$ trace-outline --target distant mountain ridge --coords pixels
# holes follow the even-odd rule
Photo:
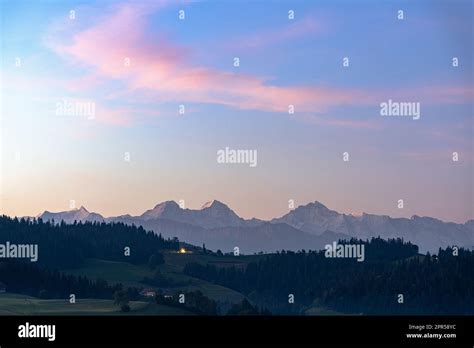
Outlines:
[[[75,221],[93,221],[91,222],[100,221],[106,221],[102,215],[95,213],[90,213],[85,207],[81,206],[79,209],[75,209],[68,211],[66,211],[55,213],[47,211],[44,212],[37,217],[39,217],[46,221],[50,220],[54,220],[57,222],[63,221],[67,223],[71,223]]]
[[[246,220],[240,217],[225,204],[216,200],[214,200],[204,204],[201,209],[197,210],[187,209],[182,209],[175,201],[168,201],[158,204],[152,209],[148,210],[139,217],[145,220],[156,219],[158,218],[186,223],[205,228],[231,227],[248,227],[257,225],[264,222],[263,221],[257,220]]]
[[[401,238],[419,245],[421,251],[436,251],[440,247],[445,247],[454,245],[472,248],[474,244],[474,223],[472,219],[463,224],[452,223],[429,217],[420,217],[415,215],[410,218],[393,218],[389,216],[368,214],[364,213],[360,216],[342,214],[329,209],[318,201],[297,208],[279,218],[271,220],[275,223],[284,223],[314,235],[318,235],[328,230],[363,239],[380,236],[385,239],[392,238]]]
[[[39,216],[44,220],[64,221],[69,224],[78,221],[120,222],[138,225],[167,237],[177,237],[182,240],[197,245],[205,244],[210,249],[232,250],[237,245],[244,254],[263,251],[310,249],[320,248],[335,240],[353,237],[363,239],[380,236],[385,239],[392,238],[402,238],[418,245],[421,251],[433,251],[453,245],[472,248],[474,244],[474,219],[462,224],[446,222],[430,217],[394,218],[384,215],[363,214],[358,216],[344,214],[329,209],[321,203],[316,201],[296,208],[281,217],[266,221],[255,219],[246,220],[240,217],[224,203],[214,200],[204,204],[201,209],[183,209],[174,201],[162,202],[139,216],[124,215],[106,218],[99,214],[90,212],[83,207],[74,210],[55,213],[46,211]]]

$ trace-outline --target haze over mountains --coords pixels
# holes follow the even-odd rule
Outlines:
[[[364,214],[357,216],[338,213],[317,202],[298,207],[281,217],[266,221],[255,219],[247,220],[240,217],[224,203],[215,200],[205,204],[201,209],[183,209],[174,201],[163,202],[139,216],[125,215],[105,218],[99,214],[87,211],[84,207],[74,210],[55,213],[46,211],[39,216],[44,220],[64,221],[69,224],[78,221],[91,221],[120,222],[137,225],[161,234],[165,237],[177,237],[182,241],[197,245],[205,244],[208,249],[230,251],[237,245],[241,253],[270,252],[280,250],[321,249],[327,244],[340,239],[358,238],[365,239],[379,236],[385,239],[399,237],[417,244],[422,252],[436,252],[439,247],[456,246],[472,248],[474,244],[474,220],[470,220],[464,224],[445,222],[431,217],[393,218],[383,215]]]
[[[104,221],[104,217],[102,215],[95,213],[90,213],[85,207],[81,206],[79,209],[75,209],[68,211],[61,212],[55,213],[47,211],[43,212],[39,217],[46,221],[50,220],[54,220],[57,222],[63,221],[67,223],[72,223],[75,221]]]
[[[261,224],[263,221],[255,219],[250,220],[246,220],[240,217],[226,205],[216,200],[214,200],[204,204],[200,210],[182,209],[175,201],[168,201],[158,204],[152,209],[148,210],[139,217],[145,220],[150,220],[160,218],[186,223],[206,228],[233,227],[246,227],[255,226]]]

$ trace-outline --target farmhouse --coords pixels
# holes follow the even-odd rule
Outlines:
[[[156,291],[154,289],[148,288],[143,289],[140,293],[140,295],[141,295],[145,297],[155,297],[156,295]]]

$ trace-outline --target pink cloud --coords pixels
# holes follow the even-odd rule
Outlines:
[[[146,16],[164,4],[164,2],[156,6],[143,5],[139,6],[119,5],[93,25],[77,32],[69,39],[47,42],[57,53],[77,64],[93,68],[93,75],[79,82],[78,87],[88,83],[99,84],[99,79],[120,81],[125,87],[125,91],[113,92],[108,95],[129,96],[131,102],[145,98],[153,102],[206,103],[219,104],[239,109],[252,109],[273,112],[287,112],[289,104],[294,105],[296,112],[311,113],[322,113],[332,106],[363,105],[378,106],[380,102],[386,100],[385,95],[398,96],[408,95],[434,102],[457,102],[472,98],[472,88],[454,87],[436,87],[409,89],[388,92],[381,90],[376,91],[312,86],[276,86],[268,77],[240,74],[238,69],[227,71],[201,66],[191,60],[192,52],[186,48],[178,45],[162,35],[151,35],[147,27]],[[268,34],[264,40],[283,40],[319,30],[319,25],[312,17],[293,23],[278,33]],[[352,120],[329,120],[318,118],[315,122],[337,126],[363,128],[374,128],[373,122]],[[263,38],[258,36],[248,42],[252,45],[261,45]],[[119,118],[118,114],[110,113],[110,120],[115,120]],[[130,65],[126,66],[124,61],[130,58]]]
[[[361,91],[321,87],[301,86],[284,87],[272,85],[267,78],[218,70],[193,64],[189,59],[190,52],[186,49],[170,42],[163,37],[151,37],[147,35],[145,15],[150,9],[145,7],[137,8],[121,4],[113,14],[103,18],[96,25],[75,34],[70,42],[49,42],[57,53],[69,58],[75,63],[93,67],[97,75],[103,78],[123,80],[130,91],[144,90],[151,93],[154,101],[173,101],[211,103],[220,104],[241,109],[255,109],[269,111],[286,112],[291,103],[299,111],[321,111],[332,105],[363,104],[372,102],[374,98]],[[312,30],[315,25],[312,20],[307,20],[289,30],[285,37],[290,37],[306,30]],[[130,66],[125,66],[125,58],[130,58]]]

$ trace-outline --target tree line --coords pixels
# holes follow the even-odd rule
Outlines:
[[[62,298],[66,300],[70,300],[70,295],[73,294],[78,298],[88,298],[111,299],[114,292],[118,291],[122,289],[122,284],[109,285],[107,281],[101,279],[91,280],[84,276],[75,276],[40,268],[33,264],[11,260],[0,262],[0,281],[5,284],[7,292],[17,293],[46,299],[55,298]],[[130,289],[130,297],[134,297],[134,293],[138,293],[137,289]]]
[[[72,224],[48,222],[41,219],[25,219],[11,218],[7,216],[0,216],[0,243],[7,242],[18,244],[38,244],[38,265],[48,268],[60,269],[80,267],[88,257],[114,261],[122,261],[137,264],[147,263],[154,254],[156,259],[161,260],[162,256],[159,251],[165,249],[177,250],[179,246],[178,238],[170,239],[165,239],[161,236],[137,226],[120,223],[88,222],[76,222]],[[129,248],[128,255],[125,248]]]
[[[340,258],[327,258],[324,251],[304,251],[296,252],[284,251],[261,258],[256,262],[249,263],[245,269],[230,267],[221,268],[208,264],[188,263],[184,269],[185,274],[225,286],[245,294],[255,303],[279,314],[301,314],[311,307],[328,308],[341,313],[372,314],[474,314],[474,252],[468,250],[453,248],[440,249],[437,255],[419,255],[417,246],[399,239],[387,240],[375,237],[369,241],[355,240],[339,241],[339,243],[363,243],[365,247],[365,262],[358,262],[354,259]],[[293,296],[294,304],[288,299]]]

